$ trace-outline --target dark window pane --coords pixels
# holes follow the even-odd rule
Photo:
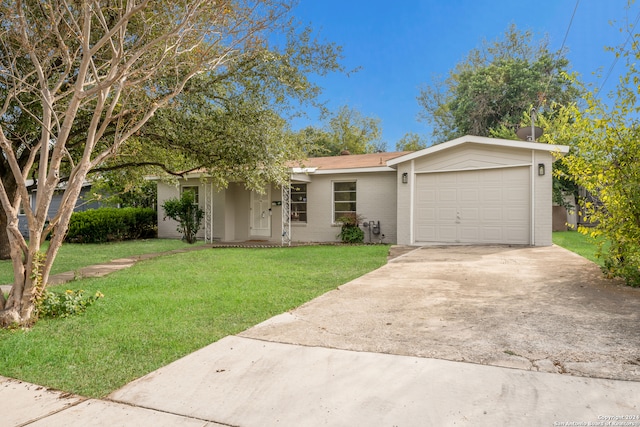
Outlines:
[[[355,212],[356,208],[356,203],[354,202],[339,202],[335,203],[335,211],[338,212]]]
[[[334,185],[334,190],[337,191],[355,191],[356,189],[356,182],[335,182]]]
[[[336,202],[349,201],[356,201],[356,193],[354,192],[337,192],[339,193],[335,193],[335,197],[334,198]]]

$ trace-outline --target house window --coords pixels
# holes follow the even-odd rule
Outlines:
[[[195,204],[199,204],[199,187],[197,186],[183,186],[181,189],[181,194],[182,194],[188,191],[193,192]]]
[[[334,223],[339,222],[338,219],[347,215],[356,215],[356,181],[351,182],[333,182],[333,217]]]
[[[291,221],[300,222],[307,222],[307,184],[291,184]]]

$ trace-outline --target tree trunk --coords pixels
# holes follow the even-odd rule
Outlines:
[[[17,221],[11,221],[7,229],[7,233],[10,244],[14,274],[14,282],[8,297],[0,314],[0,326],[4,327],[15,326],[29,326],[34,320],[35,301],[37,297],[44,289],[42,278],[43,267],[42,263],[43,257],[39,250],[41,231],[30,235],[29,249],[25,255],[23,251],[15,240],[15,235],[19,235]]]
[[[11,259],[11,250],[10,241],[7,232],[6,233],[8,224],[6,213],[4,209],[0,209],[0,260],[4,260]],[[17,190],[17,186],[15,180],[11,171],[6,168],[2,168],[4,172],[3,171],[2,181],[8,196],[11,201],[14,198]],[[25,202],[29,204],[29,201]],[[2,308],[1,304],[0,308]]]
[[[0,327],[17,326],[29,326],[37,320],[36,315],[37,301],[46,288],[51,268],[65,235],[76,202],[89,169],[88,162],[80,164],[73,180],[69,181],[63,197],[68,201],[60,206],[58,212],[58,223],[54,228],[49,246],[45,254],[40,251],[47,214],[51,195],[38,201],[37,209],[39,213],[34,224],[30,224],[28,246],[24,245],[25,241],[19,230],[17,212],[14,210],[6,230],[9,243],[14,274],[14,282],[4,307],[0,306]],[[56,180],[48,187],[51,193],[57,184]],[[46,188],[42,185],[41,192],[45,192]]]
[[[0,209],[0,260],[6,260],[11,258],[11,250],[8,236],[6,232],[3,231],[7,229],[7,219],[4,210]],[[0,307],[2,306],[0,303]]]

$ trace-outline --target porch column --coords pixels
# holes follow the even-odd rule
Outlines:
[[[291,184],[289,179],[282,187],[282,198],[281,196],[282,204],[282,237],[281,244],[289,246],[291,245]]]
[[[204,209],[205,213],[204,218],[204,237],[205,243],[213,243],[213,187],[212,182],[208,181],[204,183]]]

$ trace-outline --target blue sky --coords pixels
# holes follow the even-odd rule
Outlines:
[[[628,34],[620,32],[620,27],[635,22],[640,12],[640,5],[636,4],[627,9],[627,0],[579,0],[576,10],[576,0],[549,0],[527,1],[501,0],[399,0],[395,2],[372,0],[302,0],[294,12],[298,19],[313,26],[320,38],[343,46],[344,62],[347,69],[361,67],[359,72],[349,75],[335,74],[316,81],[324,88],[322,98],[333,112],[344,104],[356,109],[366,116],[380,118],[387,150],[393,151],[398,140],[409,131],[430,137],[431,132],[426,123],[416,120],[420,109],[416,99],[422,86],[430,84],[434,75],[445,75],[473,49],[481,46],[483,38],[491,41],[500,37],[512,23],[522,30],[531,30],[539,38],[548,36],[553,51],[561,47],[573,14],[573,19],[565,43],[572,70],[579,73],[584,80],[599,86],[603,83],[593,73],[607,74],[615,59],[613,53],[605,51],[605,46],[618,46],[625,43]],[[604,91],[613,89],[620,73],[624,71],[624,63],[619,61],[607,81]],[[296,119],[292,125],[295,130],[308,125],[320,126],[317,117],[312,115],[307,119]]]

